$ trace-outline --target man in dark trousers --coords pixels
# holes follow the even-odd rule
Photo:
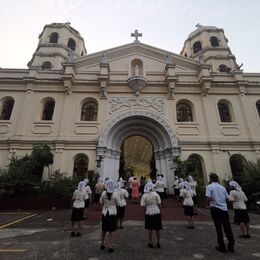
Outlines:
[[[219,184],[218,176],[214,173],[210,173],[209,177],[210,181],[209,185],[206,188],[206,196],[209,202],[210,206],[211,215],[215,226],[218,240],[218,246],[215,247],[216,250],[225,253],[228,251],[234,253],[234,245],[235,243],[231,226],[229,219],[229,216],[227,206],[228,194],[226,190],[223,186]],[[223,238],[223,229],[225,233],[228,240],[228,245],[227,250]]]

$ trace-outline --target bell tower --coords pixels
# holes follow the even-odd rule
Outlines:
[[[37,48],[33,55],[32,59],[28,64],[28,68],[37,68],[43,70],[59,70],[63,69],[62,62],[72,62],[75,58],[88,54],[85,47],[84,40],[78,31],[71,27],[69,22],[66,23],[54,23],[44,26],[43,30],[39,36],[39,40]]]
[[[234,55],[232,53],[228,45],[228,39],[225,37],[223,29],[220,29],[214,26],[203,26],[197,23],[197,29],[190,34],[184,43],[184,46],[180,54],[184,56],[198,61],[202,63],[210,64],[212,68],[212,72],[219,73],[230,73],[234,70],[239,69]]]

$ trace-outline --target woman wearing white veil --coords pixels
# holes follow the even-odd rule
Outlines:
[[[235,181],[230,181],[228,185],[232,188],[231,189],[229,196],[229,200],[233,202],[234,216],[234,221],[235,223],[240,225],[241,233],[240,237],[245,238],[250,238],[249,231],[249,223],[250,221],[246,206],[245,201],[247,201],[247,198],[245,194],[239,184]]]
[[[148,231],[148,241],[149,239],[148,246],[149,248],[153,248],[153,242],[152,235],[153,237],[153,232],[155,229],[157,240],[157,248],[161,248],[160,241],[160,231],[162,228],[162,222],[163,210],[161,205],[161,201],[160,197],[157,192],[154,191],[155,185],[151,182],[149,182],[145,185],[144,190],[144,194],[142,195],[141,202],[141,206],[144,207],[145,221],[145,227]]]

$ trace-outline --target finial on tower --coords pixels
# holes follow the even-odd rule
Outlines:
[[[199,28],[203,26],[199,23],[198,23],[194,26],[198,28]]]

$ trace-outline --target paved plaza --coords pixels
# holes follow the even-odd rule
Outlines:
[[[126,211],[126,219],[124,223],[124,229],[117,230],[115,234],[114,252],[110,253],[106,250],[102,251],[99,249],[101,228],[100,222],[101,216],[101,211],[97,210],[95,205],[91,205],[88,214],[88,218],[84,222],[84,228],[81,237],[73,238],[70,237],[70,218],[71,210],[61,210],[57,209],[44,211],[0,211],[0,260],[13,259],[84,259],[88,260],[109,259],[203,259],[260,259],[260,215],[254,214],[250,214],[251,220],[251,239],[244,239],[239,237],[239,226],[232,224],[234,235],[236,240],[235,253],[222,253],[215,251],[216,237],[214,226],[209,215],[209,209],[199,209],[198,216],[195,216],[195,230],[186,229],[186,222],[183,216],[183,210],[181,205],[171,198],[165,200],[164,209],[165,213],[161,238],[161,249],[155,248],[151,249],[147,247],[147,234],[144,228],[142,209],[139,205],[135,205],[130,202]]]

